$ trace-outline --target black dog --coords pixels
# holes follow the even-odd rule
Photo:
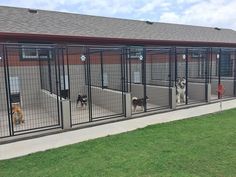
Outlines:
[[[81,103],[81,107],[87,106],[87,95],[81,95],[83,96],[79,95],[78,96],[76,104],[78,107],[79,101]]]
[[[141,98],[133,97],[132,99],[132,103],[134,110],[135,113],[137,106],[143,107],[141,108],[144,109],[145,100],[148,100],[149,99],[146,95],[146,99],[145,98]]]

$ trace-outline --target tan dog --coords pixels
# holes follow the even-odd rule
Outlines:
[[[19,105],[14,104],[13,106],[12,104],[12,114],[13,124],[15,125],[19,124],[24,123],[23,111],[22,110]]]

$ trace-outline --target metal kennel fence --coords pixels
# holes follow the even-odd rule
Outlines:
[[[93,122],[103,121],[107,122],[115,120],[114,118],[123,118],[142,113],[154,111],[174,109],[179,106],[196,105],[220,99],[217,89],[220,84],[224,86],[225,92],[223,98],[232,98],[236,96],[236,48],[228,48],[191,47],[131,46],[110,46],[88,45],[60,45],[46,44],[24,43],[14,44],[8,43],[6,44],[0,44],[0,138],[54,129],[61,129],[65,128],[64,124],[70,123],[69,128],[84,124],[93,125]],[[15,108],[22,112],[23,120],[15,121]],[[185,101],[178,103],[179,93],[185,95]],[[179,80],[184,79],[184,88],[178,89]],[[68,104],[68,113],[66,117],[63,117],[67,109],[62,107]]]
[[[57,73],[58,71],[56,61],[57,61],[57,57],[54,52],[55,51],[53,46],[49,46],[36,44],[27,44],[23,45],[13,44],[3,44],[1,47],[1,54],[2,52],[0,67],[1,77],[0,86],[1,84],[0,95],[1,102],[0,113],[1,116],[0,121],[1,128],[0,133],[0,137],[10,136],[51,129],[62,127],[60,112],[59,97],[58,95],[59,91]],[[18,111],[14,111],[17,107]]]
[[[220,84],[224,86],[224,91],[223,98],[227,98],[234,97],[236,96],[236,92],[235,88],[236,84],[236,66],[235,68],[236,62],[236,51],[235,49],[225,48],[212,48],[211,50],[210,65],[210,78],[209,78],[211,85],[211,100],[216,100],[220,98],[220,96],[217,92],[217,88]]]
[[[100,120],[108,119],[125,116],[124,89],[124,61],[123,48],[116,47],[114,48],[110,47],[82,46],[67,46],[67,52],[70,83],[70,96],[69,98],[71,102],[71,118],[72,126],[84,123],[92,122]],[[86,105],[83,105],[79,102],[77,105],[77,99],[79,95],[87,97]]]
[[[146,95],[149,97],[148,102],[147,111],[170,108],[171,106],[171,97],[170,90],[172,86],[173,88],[173,83],[172,74],[174,66],[172,48],[168,47],[161,47],[157,48],[152,47],[154,48],[147,48],[146,51],[146,83]]]
[[[171,106],[171,97],[170,90],[173,85],[172,72],[174,64],[173,59],[172,49],[169,47],[139,47],[129,47],[127,51],[127,56],[128,63],[127,61],[128,69],[128,81],[129,89],[128,89],[131,94],[132,99],[136,98],[141,100],[141,104],[135,110],[133,107],[132,113],[134,114],[163,109],[169,109]]]
[[[175,49],[175,84],[177,99],[176,97],[177,106],[187,105],[191,104],[202,103],[207,102],[207,92],[209,80],[209,49],[205,48],[190,48],[178,47],[176,48]],[[182,91],[184,88],[184,92],[182,94],[180,99],[179,94],[177,93]],[[180,84],[182,80],[184,83],[183,89],[180,88],[181,87]],[[177,90],[179,87],[181,91]]]

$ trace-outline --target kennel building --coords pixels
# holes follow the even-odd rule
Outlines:
[[[22,8],[0,7],[0,101],[0,136],[2,140],[36,134],[94,125],[154,113],[219,101],[220,96],[217,91],[218,85],[223,85],[225,90],[223,99],[234,99],[236,92],[235,88],[236,80],[236,34],[235,30],[215,28],[159,23],[82,15]],[[14,114],[12,110],[16,105],[23,113],[24,123],[13,123]],[[79,95],[86,97],[84,104],[77,100]],[[140,101],[135,110],[133,100],[134,97]],[[180,80],[183,80],[183,88],[179,88]]]

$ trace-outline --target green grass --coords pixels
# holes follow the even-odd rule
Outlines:
[[[56,149],[37,153],[23,157],[4,161],[0,161],[0,177],[55,177],[89,176],[94,177],[98,176],[117,177],[134,177],[138,176],[142,177],[159,176],[167,177],[172,176],[188,177],[195,176],[201,176],[224,177],[229,176],[236,177],[236,110],[230,110],[221,113],[209,115],[191,119],[151,126],[145,128],[130,132],[89,141]]]

